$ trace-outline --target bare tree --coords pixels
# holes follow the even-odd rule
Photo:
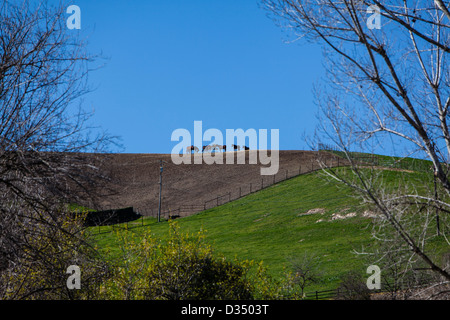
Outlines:
[[[11,279],[21,279],[23,285],[4,287],[2,282],[0,292],[14,298],[30,297],[31,293],[45,293],[63,287],[60,282],[55,283],[35,281],[32,269],[41,264],[47,264],[40,274],[45,277],[54,262],[54,268],[61,265],[42,253],[52,253],[65,259],[69,257],[65,251],[48,250],[53,242],[62,241],[60,249],[69,247],[77,252],[84,240],[80,236],[80,229],[71,226],[67,204],[76,203],[90,196],[102,180],[101,160],[94,155],[103,151],[111,140],[109,136],[87,126],[90,115],[81,108],[81,98],[90,90],[87,84],[89,65],[95,57],[87,55],[84,43],[66,28],[66,5],[52,6],[46,2],[2,0],[0,4],[0,242],[0,273],[14,275]],[[36,287],[25,285],[31,281],[35,283]],[[64,274],[65,270],[54,270],[60,274]],[[12,287],[17,293],[11,294]]]
[[[352,174],[342,170],[325,170],[331,177],[349,185],[359,192],[385,219],[414,255],[419,257],[428,267],[448,282],[450,278],[450,272],[425,250],[425,243],[429,236],[430,215],[435,210],[447,216],[449,211],[450,182],[448,173],[450,152],[450,135],[448,125],[450,102],[450,72],[448,65],[450,46],[450,18],[448,12],[448,1],[443,1],[311,0],[263,0],[263,4],[280,25],[289,29],[296,40],[302,39],[323,45],[327,78],[316,88],[317,103],[321,111],[321,127],[319,131],[322,142],[331,141],[344,153],[351,164]],[[414,155],[428,158],[432,163],[428,178],[405,185],[401,190],[388,190],[382,176],[374,174],[378,170],[369,170],[353,159],[350,151],[357,147],[362,150],[387,149],[388,147],[407,156]],[[405,224],[404,217],[413,213],[416,219]],[[374,18],[379,18],[380,26],[372,24]],[[436,180],[436,191],[432,186],[434,176]],[[398,145],[405,147],[398,151]],[[448,230],[448,224],[442,227]]]
[[[305,252],[302,257],[297,257],[290,259],[291,266],[293,274],[292,275],[292,283],[300,289],[300,298],[305,298],[305,288],[319,280],[321,273],[319,266],[319,262],[317,256]]]

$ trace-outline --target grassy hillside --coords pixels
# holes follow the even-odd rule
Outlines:
[[[262,261],[275,277],[281,276],[284,267],[289,268],[290,258],[301,257],[306,253],[316,255],[319,259],[322,276],[320,282],[306,289],[307,291],[333,289],[337,287],[341,278],[351,269],[365,274],[368,263],[364,255],[356,255],[355,251],[370,247],[373,242],[371,231],[372,219],[363,215],[366,208],[362,207],[359,200],[353,196],[352,191],[348,188],[326,180],[321,172],[315,172],[290,179],[240,199],[186,218],[178,219],[182,231],[193,233],[202,229],[207,231],[207,237],[217,252],[224,254],[228,258],[249,259],[257,262]],[[136,221],[129,224],[129,231],[123,230],[119,232],[132,232],[138,234],[149,230],[156,238],[164,239],[168,232],[168,222],[157,223],[155,219],[148,218],[141,221]],[[97,245],[101,248],[110,248],[109,258],[113,259],[117,253],[117,233],[108,232],[112,227],[92,228]],[[421,179],[421,173],[386,171],[382,173],[388,181],[399,181],[403,179]]]
[[[421,159],[408,157],[397,157],[382,155],[366,153],[356,152],[352,152],[348,154],[352,159],[356,161],[360,160],[360,161],[364,162],[378,166],[389,168],[393,168],[407,170],[426,172],[430,172],[432,164],[432,162],[428,160]],[[344,152],[338,151],[328,150],[328,151],[345,159],[347,158]]]

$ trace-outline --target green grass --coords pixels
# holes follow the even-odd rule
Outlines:
[[[71,203],[67,205],[68,210],[72,212],[94,212],[97,210],[91,209],[77,204]]]
[[[432,162],[429,160],[407,157],[397,157],[382,155],[366,153],[356,152],[350,152],[349,154],[352,159],[356,160],[360,160],[364,162],[373,164],[379,166],[400,169],[425,172],[430,172],[430,167],[432,166]],[[339,156],[346,159],[345,153],[341,151],[336,151],[330,150],[330,152]]]
[[[210,209],[189,217],[178,219],[181,230],[185,232],[194,233],[200,230],[206,230],[207,239],[216,251],[231,259],[235,257],[241,260],[248,259],[257,262],[262,261],[274,277],[281,277],[285,267],[289,268],[289,258],[304,256],[305,252],[317,256],[319,260],[322,277],[320,282],[308,288],[306,291],[335,289],[344,275],[351,270],[359,271],[364,275],[368,264],[364,255],[358,255],[354,253],[373,244],[371,220],[360,215],[342,220],[332,220],[332,215],[336,213],[346,214],[351,212],[362,213],[365,209],[349,188],[333,182],[326,181],[320,171],[290,179],[224,205]],[[164,239],[168,234],[168,224],[165,220],[159,224],[153,217],[128,223],[128,232],[140,233],[150,231],[157,239]],[[117,237],[110,226],[92,228],[92,233],[99,248],[110,248],[107,254],[109,260],[118,256]],[[383,178],[394,183],[402,178],[422,180],[421,173],[410,173],[391,171],[383,171]],[[309,209],[323,208],[324,213],[304,215]],[[127,232],[122,224],[122,229],[113,228]]]
[[[206,230],[208,239],[215,250],[230,258],[246,259],[263,262],[275,277],[280,276],[284,266],[288,267],[289,258],[301,256],[306,252],[320,256],[321,269],[326,276],[322,283],[318,284],[317,289],[335,288],[340,277],[350,268],[364,268],[364,262],[352,251],[370,245],[370,220],[359,217],[342,220],[329,221],[333,213],[341,212],[346,207],[350,211],[361,210],[357,200],[351,196],[351,191],[328,182],[319,177],[319,173],[312,173],[291,179],[240,199],[186,218],[178,219],[182,231],[193,233],[201,229]],[[149,229],[156,238],[164,239],[168,232],[167,222],[157,223],[155,219],[148,218],[143,221],[136,221],[128,226],[138,226],[144,223],[146,227],[130,229],[137,234]],[[118,254],[116,233],[103,233],[95,236],[96,244],[101,248],[111,247],[110,258],[114,258]],[[325,214],[299,215],[315,208],[324,208]],[[107,226],[92,229],[93,234],[113,229]],[[325,221],[317,222],[320,218]]]

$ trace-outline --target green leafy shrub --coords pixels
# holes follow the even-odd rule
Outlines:
[[[247,275],[252,262],[227,261],[224,257],[215,257],[211,246],[205,242],[204,231],[194,235],[180,233],[178,223],[170,221],[170,238],[165,242],[158,241],[151,236],[148,230],[138,238],[130,233],[123,233],[121,248],[122,256],[121,260],[117,262],[113,276],[103,286],[101,292],[105,299],[126,299],[177,300],[190,299],[194,300],[211,299],[252,299],[252,285]]]

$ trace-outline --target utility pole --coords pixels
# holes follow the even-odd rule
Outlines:
[[[163,163],[161,159],[160,161],[160,173],[159,190],[159,199],[158,216],[158,222],[160,222],[161,208],[161,201],[162,183],[162,179],[163,167]]]

